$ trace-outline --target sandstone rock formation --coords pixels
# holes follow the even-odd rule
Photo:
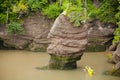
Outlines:
[[[120,43],[119,43],[116,50],[113,54],[113,56],[112,60],[115,64],[115,68],[116,70],[120,69]]]
[[[106,51],[115,51],[116,50],[119,43],[120,42],[117,42],[115,43],[110,46],[109,47]]]
[[[24,22],[23,27],[25,30],[25,34],[23,35],[12,34],[12,35],[7,33],[7,27],[6,29],[5,25],[0,25],[0,38],[3,42],[4,46],[11,47],[13,47],[17,49],[26,49],[32,51],[46,51],[47,46],[50,42],[47,38],[47,36],[53,23],[53,21],[48,19],[44,16],[39,13],[33,13],[29,14],[31,16],[29,16],[25,18],[24,17]]]
[[[89,51],[104,51],[111,45],[113,37],[113,34],[116,27],[114,24],[100,22],[99,20],[94,20],[96,21],[93,21],[89,23],[88,38],[88,44],[86,50]]]
[[[47,38],[48,32],[49,34],[50,29],[53,24],[53,21],[48,19],[44,16],[39,13],[31,13],[29,17],[24,18],[24,22],[23,27],[25,30],[25,34],[21,36],[19,35],[13,34],[15,35],[9,35],[7,32],[7,27],[6,29],[5,25],[0,25],[0,41],[2,41],[4,46],[9,47],[13,47],[17,49],[27,49],[31,51],[46,51],[46,49],[48,45],[50,42]],[[106,47],[108,47],[111,43],[112,37],[113,39],[113,34],[115,27],[115,25],[111,24],[107,24],[103,23],[98,20],[94,20],[96,21],[93,21],[89,23],[88,38],[88,42],[87,49],[85,50],[90,51],[105,51]],[[74,39],[74,36],[70,35],[66,35],[66,34],[62,37],[70,36],[68,37],[73,37]],[[60,33],[59,36],[64,35]],[[70,30],[69,32],[71,32]]]
[[[50,55],[51,56],[49,64],[49,68],[58,69],[72,69],[76,68],[76,61],[79,60],[80,60],[81,56],[82,56],[86,46],[87,42],[87,32],[88,26],[86,25],[81,25],[80,27],[76,27],[71,24],[65,15],[61,14],[55,21],[54,24],[51,29],[49,35],[48,33],[48,38],[52,39],[51,40],[51,43],[47,49],[47,51]]]
[[[111,69],[113,70],[108,71],[107,74],[110,75],[116,76],[120,77],[120,43],[116,43],[119,45],[117,45],[117,49],[113,52],[113,56],[111,60],[110,58],[108,61],[116,66],[113,68]]]

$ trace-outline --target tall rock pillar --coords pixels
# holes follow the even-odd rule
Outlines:
[[[48,54],[50,54],[51,58],[50,56],[49,68],[52,69],[73,69],[77,68],[76,63],[76,61],[80,60],[82,55],[83,55],[83,53],[85,49],[87,42],[87,34],[88,26],[86,25],[82,25],[79,27],[77,27],[73,26],[73,24],[69,22],[69,21],[65,15],[61,14],[55,21],[51,29],[49,35],[48,33],[48,38],[52,39],[51,40],[51,44],[48,46],[47,50]]]

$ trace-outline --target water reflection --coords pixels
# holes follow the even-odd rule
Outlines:
[[[68,71],[60,70],[39,70],[34,68],[39,67],[47,65],[49,61],[49,55],[45,53],[35,52],[22,51],[16,50],[1,50],[0,53],[0,80],[120,80],[120,77],[118,77],[107,75],[103,75],[103,72],[107,70],[111,69],[112,65],[112,64],[107,63],[107,56],[106,58],[105,53],[85,53],[83,57],[82,56],[82,60],[77,62],[78,66],[78,69],[74,70],[66,70]],[[91,67],[95,70],[95,73],[91,78],[86,71],[85,72],[84,66],[86,66],[87,65]]]

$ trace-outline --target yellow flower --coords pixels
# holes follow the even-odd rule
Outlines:
[[[20,9],[20,10],[24,11],[27,10],[27,5],[23,4],[24,3],[19,3],[18,6]]]
[[[20,11],[18,7],[15,5],[14,5],[12,9],[12,11],[16,13]]]
[[[13,10],[12,8],[13,12],[18,13],[21,11],[26,11],[28,7],[27,5],[20,2],[18,5],[13,5]]]

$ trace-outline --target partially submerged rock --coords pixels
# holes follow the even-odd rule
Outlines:
[[[104,23],[99,20],[93,20],[95,21],[91,21],[89,24],[88,37],[88,44],[86,50],[86,51],[91,52],[89,51],[93,52],[98,51],[96,52],[101,51],[105,51],[111,44],[113,37],[113,35],[116,25],[108,23]]]
[[[111,70],[105,72],[105,74],[109,75],[118,76],[120,77],[120,43],[118,42],[110,46],[109,51],[114,50],[116,48],[116,50],[111,54],[109,54],[113,56],[109,59],[108,58],[108,62],[114,64],[114,65]],[[118,47],[116,47],[116,46],[117,46]]]
[[[86,25],[81,25],[80,27],[76,27],[71,24],[65,15],[61,14],[55,21],[53,26],[50,31],[49,35],[48,33],[48,38],[52,39],[51,40],[51,43],[47,49],[47,51],[50,55],[51,56],[49,64],[49,68],[60,69],[72,69],[76,68],[76,61],[81,59],[81,55],[82,56],[86,46],[87,42],[87,32],[88,26]]]
[[[120,43],[117,42],[115,43],[110,46],[109,47],[106,51],[115,51],[117,47],[117,45]]]
[[[120,77],[120,69],[116,70],[109,70],[104,72],[103,74],[105,75],[109,75],[116,76]]]
[[[116,50],[113,54],[113,56],[112,60],[115,64],[115,70],[116,70],[120,69],[120,43],[119,43]]]

